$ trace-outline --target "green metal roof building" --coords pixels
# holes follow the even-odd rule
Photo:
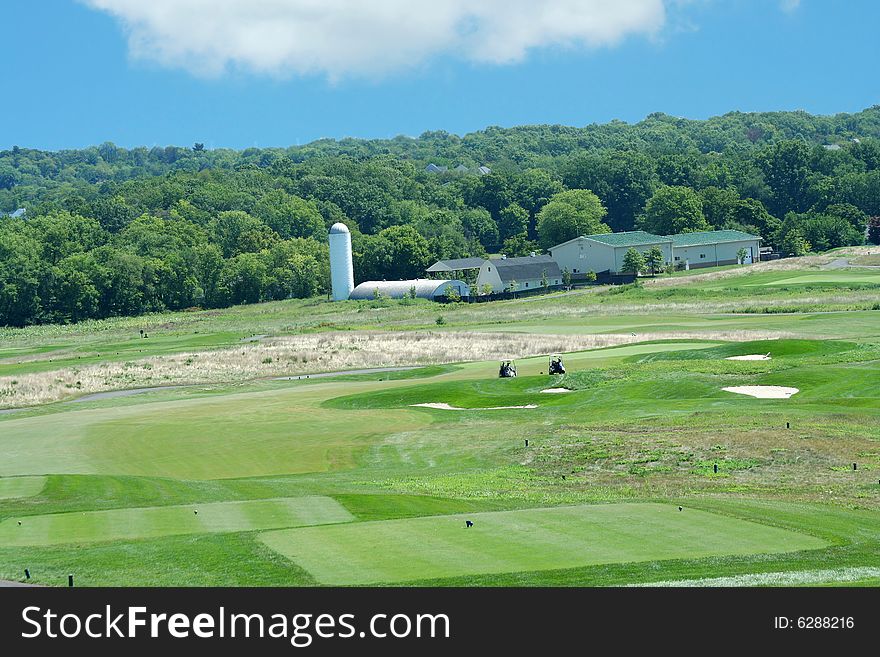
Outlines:
[[[549,249],[550,256],[558,262],[560,269],[568,269],[574,280],[589,271],[621,273],[625,253],[631,248],[644,253],[657,246],[663,254],[664,263],[673,263],[687,269],[738,263],[741,248],[745,251],[744,265],[759,261],[761,238],[738,230],[720,230],[661,236],[642,231],[631,231],[580,236]]]
[[[622,271],[623,263],[626,253],[631,247],[644,254],[656,246],[662,251],[664,263],[671,262],[673,257],[673,240],[669,237],[660,236],[643,231],[626,231],[626,232],[595,234],[578,237],[548,249],[550,254],[559,264],[560,269],[568,269],[575,281],[589,271],[618,273]]]

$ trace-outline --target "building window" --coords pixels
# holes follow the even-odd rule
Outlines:
[[[681,258],[677,256],[674,259],[675,261],[679,261],[680,259]]]
[[[700,258],[703,259],[705,259],[706,255],[704,254],[700,254]]]
[[[579,273],[579,271],[576,267],[574,270],[573,268],[573,273]]]
[[[527,281],[525,284],[525,287],[529,287],[529,283]]]

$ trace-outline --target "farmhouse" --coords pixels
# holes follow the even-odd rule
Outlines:
[[[558,263],[549,255],[533,255],[524,257],[502,258],[484,261],[480,269],[477,279],[477,286],[481,291],[486,285],[491,286],[493,292],[522,291],[542,288],[545,281],[548,287],[558,286],[562,284],[562,274]]]
[[[581,236],[555,246],[549,249],[550,256],[558,263],[559,268],[568,270],[572,275],[572,280],[577,280],[588,272],[606,272],[617,273],[621,272],[625,255],[630,247],[644,253],[656,246],[662,250],[664,263],[672,262],[673,238],[655,235],[642,231],[628,231],[624,232]]]
[[[737,230],[712,231],[688,233],[671,236],[673,242],[674,262],[689,269],[720,265],[735,264],[739,262],[738,252],[743,248],[746,255],[741,264],[752,264],[760,259],[760,243],[762,238]]]
[[[470,297],[470,287],[462,281],[455,280],[414,279],[412,280],[386,281],[365,281],[356,286],[348,298],[354,300],[362,300],[382,297],[396,299],[402,299],[414,293],[416,298],[436,300],[445,298],[450,287],[456,291],[461,298]]]

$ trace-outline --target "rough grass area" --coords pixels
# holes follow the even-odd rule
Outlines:
[[[634,336],[612,335],[565,337],[543,335],[437,332],[382,333],[369,332],[306,334],[250,343],[231,349],[154,356],[137,360],[76,366],[62,369],[0,377],[0,407],[30,406],[60,400],[68,397],[124,388],[237,381],[270,376],[310,374],[358,369],[449,363],[473,360],[518,358],[551,352],[572,351],[636,342]]]
[[[691,509],[679,512],[675,506],[654,504],[619,504],[547,508],[453,516],[429,517],[273,532],[260,536],[267,545],[297,563],[323,584],[340,585],[369,584],[478,574],[559,569],[596,564],[743,554],[784,552],[822,548],[826,543],[815,537]],[[466,518],[475,524],[466,529]]]

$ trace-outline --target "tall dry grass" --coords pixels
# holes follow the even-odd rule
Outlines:
[[[307,374],[364,368],[412,366],[525,357],[551,353],[564,353],[658,339],[715,339],[737,341],[782,337],[782,333],[742,331],[686,333],[678,332],[645,334],[567,335],[430,331],[426,332],[342,332],[279,337],[225,349],[158,356],[122,362],[110,362],[0,378],[0,408],[24,407],[59,401],[72,396],[122,389],[157,386],[235,382],[264,377]]]

